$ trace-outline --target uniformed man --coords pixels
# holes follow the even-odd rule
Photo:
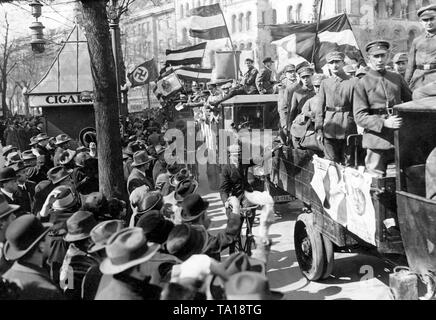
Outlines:
[[[408,58],[407,53],[401,52],[396,54],[395,54],[392,60],[393,63],[394,71],[398,73],[403,76],[403,79],[405,77],[407,66]]]
[[[297,72],[301,83],[301,87],[297,89],[294,93],[292,97],[291,104],[288,121],[287,123],[290,124],[294,121],[296,116],[301,113],[304,103],[309,99],[315,95],[315,91],[312,82],[312,78],[314,71],[310,66],[301,66]]]
[[[318,95],[315,122],[315,128],[317,132],[317,138],[319,142],[324,144],[324,151],[326,159],[347,165],[352,164],[351,151],[347,146],[347,136],[357,132],[356,126],[353,119],[353,98],[354,88],[357,78],[351,78],[343,72],[345,54],[341,52],[335,51],[329,53],[326,57],[328,68],[332,76],[322,81]]]
[[[274,73],[272,69],[272,68],[274,61],[270,58],[272,57],[268,57],[264,59],[263,60],[263,68],[256,78],[256,82],[257,90],[258,90],[260,94],[273,94],[275,91],[275,86],[276,82],[274,78]]]
[[[241,83],[243,85],[243,89],[246,95],[247,94],[254,94],[258,93],[256,85],[256,78],[258,74],[258,70],[254,67],[254,62],[252,59],[248,58],[245,60],[245,64],[247,68],[246,72],[243,76]]]
[[[375,175],[381,176],[385,175],[388,163],[394,160],[394,147],[393,142],[394,130],[400,128],[402,121],[398,116],[392,115],[392,107],[397,104],[411,100],[411,92],[406,82],[398,73],[387,71],[385,67],[388,59],[390,45],[388,41],[378,40],[367,44],[366,49],[370,62],[369,65],[370,68],[365,76],[359,80],[356,86],[353,103],[354,107],[354,115],[357,125],[365,129],[363,136],[363,148],[367,148],[367,154],[365,160],[365,165],[367,170]]]
[[[425,90],[427,95],[436,95],[436,68],[436,3],[417,10],[417,14],[421,23],[425,30],[425,34],[418,37],[413,41],[409,54],[409,58],[408,65],[405,77],[406,81],[412,90],[418,89],[431,83]]]

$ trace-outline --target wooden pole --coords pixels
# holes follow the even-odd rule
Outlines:
[[[323,0],[320,0],[320,6],[318,14],[316,29],[315,37],[314,42],[311,59],[311,63],[314,63],[314,58],[316,47],[316,40],[318,36],[319,30],[319,24],[320,24],[322,8],[323,4]]]

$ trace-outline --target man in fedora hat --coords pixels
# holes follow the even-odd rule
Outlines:
[[[126,228],[113,235],[108,241],[105,249],[107,257],[100,263],[100,271],[105,275],[109,275],[111,278],[109,282],[105,287],[98,291],[95,300],[158,300],[160,295],[161,289],[157,286],[153,285],[149,283],[149,274],[142,266],[155,255],[159,248],[159,245],[148,242],[141,228]]]
[[[17,205],[9,204],[4,196],[0,194],[0,276],[10,268],[12,264],[6,261],[3,255],[3,250],[4,244],[6,240],[5,235],[5,231],[12,221],[16,219],[15,213],[21,208]]]
[[[73,169],[76,167],[75,164],[74,159],[77,154],[77,152],[76,151],[67,149],[60,155],[59,160],[59,164],[63,166],[67,169]]]
[[[81,299],[82,295],[82,291],[81,290],[83,279],[87,271],[92,267],[99,264],[99,260],[97,256],[87,251],[92,242],[90,232],[98,224],[91,212],[79,210],[66,220],[67,234],[64,236],[64,240],[69,243],[69,247],[65,256],[60,272],[60,285],[68,298],[75,300]]]
[[[5,160],[6,160],[9,153],[16,152],[18,151],[18,148],[12,145],[8,145],[2,148],[2,154]]]
[[[208,241],[203,252],[216,260],[220,261],[220,253],[229,246],[235,243],[239,234],[242,223],[241,217],[239,214],[229,213],[226,228],[214,235],[208,233]],[[182,222],[185,223],[203,227],[207,231],[210,226],[211,220],[207,213],[207,210],[209,206],[209,202],[203,200],[201,196],[197,194],[192,194],[185,197],[181,206],[182,208],[180,214]]]
[[[18,190],[20,191],[21,204],[24,211],[29,212],[33,212],[33,207],[35,194],[35,190],[36,184],[32,181],[28,180],[28,173],[29,167],[23,162],[19,162],[12,166],[16,173],[17,177]]]
[[[135,188],[145,185],[150,189],[148,190],[154,190],[154,184],[152,178],[148,177],[146,172],[149,170],[150,163],[154,159],[148,155],[146,151],[138,151],[133,155],[133,159],[132,166],[133,168],[131,173],[129,176],[127,183],[127,188],[129,196]]]
[[[183,170],[183,169],[187,170],[185,165],[183,164],[179,164],[175,162],[175,163],[167,165],[165,173],[162,173],[157,176],[155,186],[156,184],[156,189],[160,191],[164,197],[168,195],[174,191],[175,190],[176,182],[181,175],[180,176],[176,178],[177,174]]]
[[[50,152],[47,148],[47,147],[50,137],[48,136],[44,133],[41,133],[35,136],[35,140],[36,144],[32,146],[32,150],[34,150],[36,154],[46,156],[49,160],[51,156]],[[51,161],[50,165],[53,166],[53,164]]]
[[[33,215],[23,215],[12,222],[6,230],[6,243],[3,250],[5,258],[10,261],[14,261],[13,265],[3,276],[5,279],[19,283],[22,289],[20,299],[25,300],[62,300],[64,298],[60,291],[50,279],[47,271],[43,268],[44,260],[45,238],[50,228],[43,226],[39,220]]]
[[[15,204],[20,206],[20,211],[18,215],[25,213],[23,205],[25,206],[22,195],[18,187],[18,178],[15,171],[13,167],[6,167],[0,169],[0,194],[4,195],[6,199],[9,204]]]
[[[334,51],[327,54],[326,59],[329,71],[331,75],[330,78],[324,80],[321,84],[317,99],[315,128],[317,132],[317,138],[319,143],[324,145],[325,158],[329,160],[351,166],[354,162],[351,158],[352,153],[350,148],[347,144],[347,135],[358,133],[353,117],[353,94],[357,78],[351,78],[343,72],[345,53]]]
[[[269,283],[266,275],[262,275],[261,273],[250,271],[243,271],[245,272],[240,272],[233,275],[226,281],[225,286],[225,292],[227,300],[280,300],[283,296],[283,294],[279,292],[271,291],[269,287]]]
[[[180,215],[181,205],[183,201],[187,196],[196,192],[198,188],[198,183],[195,179],[191,178],[187,178],[178,182],[175,188],[175,190],[168,195],[164,197],[164,212],[165,216],[169,218],[177,224],[181,223],[181,219]]]
[[[120,220],[109,220],[98,223],[91,231],[90,234],[92,242],[88,248],[88,253],[96,255],[96,256],[100,262],[107,257],[105,249],[108,241],[111,236],[124,229],[124,222]],[[110,276],[102,274],[99,268],[99,264],[89,268],[84,277],[82,283],[81,291],[82,291],[81,295],[83,300],[94,300],[97,291],[102,290],[110,281]]]
[[[54,144],[55,144],[56,147],[53,159],[54,165],[56,166],[60,165],[60,157],[63,152],[68,149],[70,149],[70,144],[71,138],[66,134],[61,134],[57,136],[56,135],[56,140]]]
[[[155,147],[155,148],[157,160],[155,162],[153,166],[152,174],[153,178],[153,182],[156,184],[157,177],[162,173],[166,172],[167,163],[165,160],[165,152],[166,148],[160,144]]]
[[[272,94],[276,91],[274,86],[276,82],[274,78],[272,67],[274,62],[270,57],[266,57],[268,58],[263,59],[263,68],[258,74],[256,78],[256,85],[257,89],[260,94]]]
[[[164,204],[163,197],[161,193],[157,191],[146,191],[146,186],[141,186],[133,191],[129,198],[131,205],[133,209],[133,214],[130,220],[129,227],[137,226],[136,225],[140,217],[146,214],[152,210],[161,210]]]

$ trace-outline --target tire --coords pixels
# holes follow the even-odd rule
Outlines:
[[[295,252],[300,269],[303,275],[310,281],[317,281],[323,276],[326,264],[325,251],[322,236],[319,232],[317,232],[313,226],[312,214],[300,214],[295,225],[294,232],[294,240]]]
[[[334,266],[334,249],[332,241],[326,237],[327,236],[322,235],[324,251],[325,253],[325,269],[321,278],[322,280],[327,279],[332,274]]]

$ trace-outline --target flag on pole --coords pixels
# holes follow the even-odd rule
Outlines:
[[[171,66],[186,65],[197,64],[201,65],[206,47],[207,42],[177,50],[172,50],[166,49],[166,63]]]
[[[128,74],[128,78],[133,87],[140,86],[146,84],[150,83],[149,82],[157,80],[158,76],[158,70],[154,58],[148,61],[147,61],[136,67],[135,68],[132,72]]]
[[[213,5],[202,6],[195,8],[190,11],[191,19],[189,32],[190,36],[207,40],[212,40],[230,37],[224,17],[221,9],[219,4],[211,4]]]
[[[279,65],[278,70],[282,69],[286,64],[291,63],[285,59],[303,58],[311,63],[313,45],[316,45],[315,50],[314,63],[318,71],[326,64],[325,56],[332,51],[341,51],[350,59],[358,61],[363,60],[363,56],[357,42],[352,30],[351,25],[346,14],[343,14],[332,18],[320,21],[319,26],[318,34],[315,40],[317,23],[303,24],[289,24],[273,25],[269,26],[271,31],[273,42],[277,47],[279,58]]]
[[[170,71],[164,74],[157,80],[155,92],[156,96],[161,96],[165,98],[166,98],[175,93],[183,89],[183,87],[177,75],[174,71],[175,70],[170,70]]]
[[[181,67],[181,68],[176,69],[175,72],[179,78],[185,81],[207,82],[211,81],[212,75],[212,69],[204,68]]]

